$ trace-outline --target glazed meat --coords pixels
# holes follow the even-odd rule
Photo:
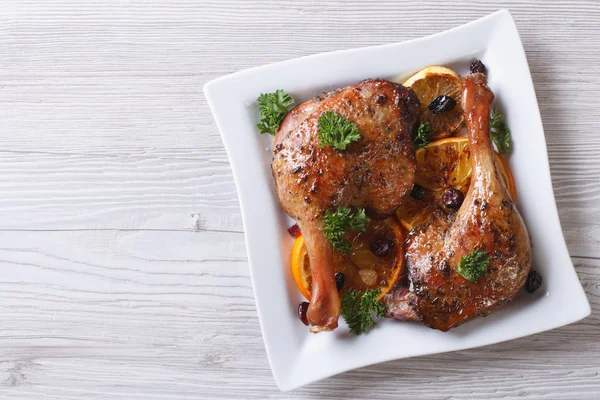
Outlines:
[[[487,315],[512,299],[525,282],[531,265],[531,245],[526,227],[499,174],[491,141],[489,124],[490,108],[494,95],[487,86],[485,74],[475,73],[462,79],[463,99],[473,173],[469,189],[462,205],[454,215],[437,211],[427,223],[409,237],[406,254],[408,270],[413,284],[413,293],[407,294],[405,288],[399,288],[386,298],[389,316],[422,321],[426,325],[439,330],[446,331],[475,317]],[[476,248],[488,254],[489,262],[485,274],[473,284],[455,271],[462,258],[472,253]]]
[[[417,128],[419,103],[413,91],[398,84],[383,80],[366,80],[354,86],[347,87],[321,96],[300,105],[288,113],[277,132],[273,146],[272,170],[280,203],[284,211],[297,221],[304,237],[311,265],[312,279],[312,296],[307,316],[313,332],[336,329],[340,313],[340,301],[334,280],[332,247],[322,232],[325,210],[335,211],[339,206],[352,206],[363,207],[371,218],[384,218],[392,214],[412,187],[416,166],[411,136]],[[332,111],[357,125],[361,138],[351,143],[342,152],[329,146],[321,146],[318,135],[318,119],[325,111]]]

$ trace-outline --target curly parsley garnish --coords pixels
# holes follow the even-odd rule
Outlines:
[[[456,268],[457,272],[466,279],[474,283],[484,275],[488,267],[489,259],[487,253],[479,249],[476,249],[466,256],[462,257],[459,264]]]
[[[349,254],[351,247],[351,243],[343,236],[348,232],[352,230],[363,232],[366,230],[365,224],[369,222],[369,218],[365,215],[365,210],[361,208],[356,208],[353,213],[352,209],[341,206],[334,212],[326,211],[324,219],[324,226],[323,230],[327,239],[331,242],[334,250],[344,254]]]
[[[360,135],[357,126],[342,116],[337,114],[332,111],[326,111],[318,119],[319,132],[318,134],[321,146],[331,146],[338,150],[345,150],[346,146],[352,142],[360,139]]]
[[[512,141],[510,129],[507,124],[503,122],[503,115],[495,108],[492,110],[490,123],[491,131],[491,137],[497,149],[500,154],[509,154],[512,150]]]
[[[430,123],[426,121],[427,122],[421,122],[416,135],[413,141],[416,147],[420,148],[424,147],[432,140],[433,136],[430,126]]]
[[[350,329],[350,331],[358,335],[365,332],[376,324],[372,315],[374,314],[378,317],[384,317],[385,305],[377,300],[382,291],[378,290],[368,289],[362,292],[351,288],[344,293],[341,303],[342,311],[342,315]]]
[[[273,93],[263,93],[257,98],[261,120],[257,126],[259,129],[261,134],[268,133],[274,136],[279,127],[280,124],[288,111],[288,107],[295,103],[294,99],[289,95],[280,89]]]

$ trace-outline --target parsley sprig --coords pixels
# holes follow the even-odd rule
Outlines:
[[[503,116],[497,108],[493,108],[491,115],[490,123],[491,131],[491,137],[497,149],[500,154],[509,154],[512,150],[512,141],[510,128],[508,126],[503,120]]]
[[[433,136],[430,126],[430,124],[427,120],[426,122],[421,122],[417,131],[417,135],[415,136],[413,141],[416,147],[420,148],[424,147],[432,140]]]
[[[349,254],[351,247],[351,243],[343,236],[348,232],[352,230],[363,232],[366,230],[366,225],[369,221],[364,209],[360,208],[353,209],[341,206],[334,212],[327,210],[325,214],[323,231],[327,239],[332,243],[333,249],[343,254]]]
[[[473,283],[480,279],[485,273],[488,267],[489,259],[488,254],[480,249],[476,249],[466,256],[462,257],[459,264],[456,268],[457,272],[466,279]]]
[[[338,150],[345,150],[347,145],[354,141],[360,140],[360,136],[357,125],[342,116],[332,111],[326,111],[318,119],[319,132],[318,134],[321,146],[331,146]]]
[[[350,288],[344,293],[341,304],[342,310],[342,314],[351,331],[357,335],[365,332],[376,324],[373,318],[373,314],[378,317],[384,317],[385,305],[381,302],[377,300],[381,292],[380,290],[368,289],[364,291],[360,291]]]
[[[259,129],[261,134],[268,133],[274,136],[279,127],[280,124],[288,111],[288,107],[295,103],[294,99],[289,95],[280,89],[273,93],[263,93],[257,98],[261,120],[257,126]]]

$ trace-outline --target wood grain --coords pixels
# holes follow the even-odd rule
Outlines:
[[[277,1],[211,0],[122,2],[117,0],[96,2],[6,0],[0,8],[0,294],[0,399],[114,399],[350,398],[495,399],[595,399],[600,391],[599,287],[600,265],[600,135],[600,112],[594,100],[600,90],[600,5],[596,0],[443,2],[436,1]],[[454,27],[504,7],[509,8],[518,25],[531,68],[545,129],[555,194],[566,240],[593,308],[593,314],[581,323],[524,339],[474,350],[388,363],[350,372],[290,393],[279,393],[273,382],[261,339],[247,266],[243,232],[236,191],[225,151],[201,91],[203,84],[216,77],[250,67],[314,53],[407,40]]]

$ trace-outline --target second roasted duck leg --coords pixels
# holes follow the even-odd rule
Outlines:
[[[495,157],[490,135],[490,107],[494,97],[486,83],[486,76],[479,72],[463,78],[462,84],[465,115],[473,172],[469,189],[462,205],[455,215],[437,212],[429,222],[411,235],[407,247],[407,263],[414,290],[409,293],[405,287],[387,296],[388,315],[398,319],[420,320],[429,327],[445,331],[475,317],[487,315],[512,299],[525,282],[531,265],[531,246],[527,229],[500,176],[495,163]],[[462,259],[467,259],[475,254],[486,259],[484,272],[479,278],[469,280],[456,271]]]

